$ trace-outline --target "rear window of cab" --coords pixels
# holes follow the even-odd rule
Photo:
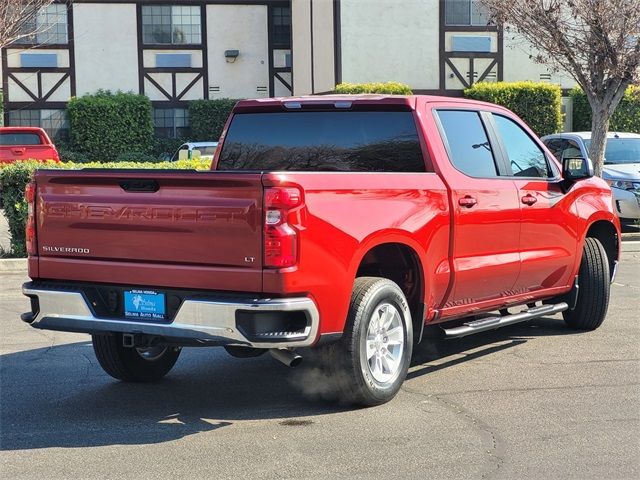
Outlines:
[[[216,170],[318,171],[361,172],[422,172],[426,171],[413,114],[408,111],[313,111],[309,112],[295,112],[243,113],[235,114],[227,132]]]
[[[6,146],[17,145],[39,145],[43,144],[41,137],[38,133],[22,132],[0,132],[0,145]]]

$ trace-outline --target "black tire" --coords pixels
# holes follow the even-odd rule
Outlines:
[[[355,281],[348,315],[343,335],[340,341],[319,348],[318,355],[329,380],[333,382],[340,402],[355,404],[363,406],[373,406],[388,402],[397,394],[406,376],[412,355],[413,337],[411,314],[405,297],[398,285],[388,279],[375,277],[360,277]],[[398,354],[399,361],[395,375],[386,382],[377,380],[372,373],[367,355],[367,331],[377,309],[384,308],[388,304],[393,306],[399,315],[403,329],[403,347]]]
[[[610,292],[610,269],[607,255],[600,241],[594,238],[586,238],[579,271],[578,282],[579,288],[576,309],[563,312],[563,316],[566,323],[570,328],[578,330],[594,330],[602,324],[605,318],[608,308]]]
[[[162,351],[150,358],[146,358],[137,349],[123,346],[121,333],[111,335],[92,335],[93,348],[98,361],[105,372],[116,379],[129,382],[150,382],[159,380],[167,374],[174,366],[179,356],[181,349],[172,347],[167,347]]]

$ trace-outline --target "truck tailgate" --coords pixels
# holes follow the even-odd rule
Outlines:
[[[36,173],[37,192],[36,217],[40,277],[46,278],[49,271],[54,277],[117,283],[119,276],[141,284],[196,288],[233,289],[233,281],[222,284],[216,280],[216,272],[241,270],[244,281],[255,287],[261,284],[262,250],[262,202],[263,190],[260,174],[138,170],[97,170],[64,171],[47,170]],[[209,278],[204,286],[197,278]],[[128,270],[128,275],[120,275],[122,269]],[[162,279],[157,279],[157,272],[163,272]],[[82,272],[82,267],[93,272]]]
[[[11,163],[18,160],[27,160],[31,159],[44,160],[52,160],[58,157],[54,155],[53,148],[49,145],[2,145],[0,148],[0,163]]]

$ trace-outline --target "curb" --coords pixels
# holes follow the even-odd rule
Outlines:
[[[27,269],[27,258],[18,258],[16,259],[0,259],[0,274],[5,273],[17,272],[26,273]]]
[[[629,233],[622,233],[621,237],[623,242],[634,241],[640,241],[640,231],[639,233],[633,232]]]
[[[634,252],[640,252],[640,238],[639,241],[626,241],[621,244],[622,248],[621,249],[623,253]]]

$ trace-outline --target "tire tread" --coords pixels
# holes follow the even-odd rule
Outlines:
[[[603,323],[607,312],[610,294],[608,257],[600,241],[595,238],[587,237],[585,241],[583,254],[579,272],[579,289],[577,305],[574,310],[564,312],[564,320],[570,328],[581,330],[595,330]]]

